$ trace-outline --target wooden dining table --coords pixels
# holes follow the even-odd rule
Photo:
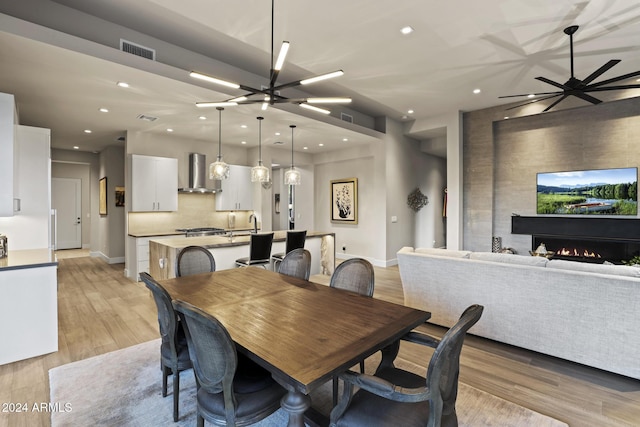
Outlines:
[[[281,406],[289,415],[288,426],[304,426],[304,413],[311,407],[310,392],[379,350],[397,341],[405,334],[430,318],[431,313],[284,275],[257,267],[247,267],[194,275],[159,281],[173,299],[190,303],[218,319],[226,328],[240,351],[271,372],[274,379],[289,391],[281,401]]]

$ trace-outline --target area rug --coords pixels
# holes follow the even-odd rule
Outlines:
[[[49,371],[51,402],[58,410],[52,412],[51,423],[52,427],[73,426],[174,426],[179,427],[195,425],[195,382],[192,370],[181,373],[180,396],[180,421],[174,424],[172,416],[172,394],[163,399],[161,392],[161,376],[159,354],[159,339],[54,368]],[[467,427],[531,427],[562,427],[566,424],[464,384],[460,383],[457,405],[460,427]],[[326,384],[311,395],[314,407],[327,415],[331,405],[331,384]],[[287,414],[279,410],[255,426],[260,427],[279,427],[287,425]],[[398,358],[396,365],[424,376],[424,368]],[[373,369],[376,363],[367,361],[367,369]]]

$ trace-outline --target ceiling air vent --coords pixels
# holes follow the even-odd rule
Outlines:
[[[155,60],[155,54],[156,54],[155,50],[143,46],[120,38],[120,50],[124,52],[128,53],[148,59]]]
[[[156,121],[158,119],[157,117],[141,114],[140,113],[137,117],[137,119],[143,120],[147,121],[152,122]]]
[[[350,115],[343,112],[341,112],[341,120],[351,123],[353,123],[353,116]]]
[[[277,141],[273,142],[273,145],[282,145],[285,143],[282,141]]]

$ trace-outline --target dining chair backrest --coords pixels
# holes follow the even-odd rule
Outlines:
[[[373,265],[368,261],[361,258],[351,258],[339,264],[332,275],[330,281],[330,287],[347,290],[371,297],[374,291],[374,283],[375,279]]]
[[[250,261],[269,261],[270,259],[273,240],[274,233],[263,233],[257,234],[251,234],[250,239],[250,253],[249,257]]]
[[[237,357],[235,345],[226,329],[218,320],[191,304],[181,301],[174,301],[174,307],[181,314],[186,326],[185,331],[192,362],[200,387],[211,393],[216,393],[223,391],[225,395],[231,396],[233,380],[237,365]]]
[[[290,276],[308,280],[310,276],[311,262],[311,255],[309,251],[303,248],[297,248],[287,253],[279,265],[278,272]]]
[[[152,276],[145,272],[141,272],[140,277],[145,285],[151,292],[155,302],[157,309],[159,328],[160,334],[163,342],[170,344],[172,356],[177,358],[176,345],[178,318],[173,308],[171,298],[166,289],[159,284]]]
[[[192,245],[186,247],[181,250],[176,261],[176,277],[180,277],[195,274],[207,272],[212,272],[216,270],[215,260],[213,254],[206,248],[199,246]]]
[[[298,231],[288,230],[286,236],[285,253],[287,254],[295,249],[304,248],[306,237],[307,231],[305,230]]]

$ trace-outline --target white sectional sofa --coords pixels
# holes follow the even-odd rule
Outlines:
[[[640,379],[640,267],[592,264],[519,255],[426,248],[403,247],[397,254],[406,305],[432,312],[431,323],[451,327],[466,307],[476,303],[485,306],[482,318],[469,332],[473,334],[634,378]]]

